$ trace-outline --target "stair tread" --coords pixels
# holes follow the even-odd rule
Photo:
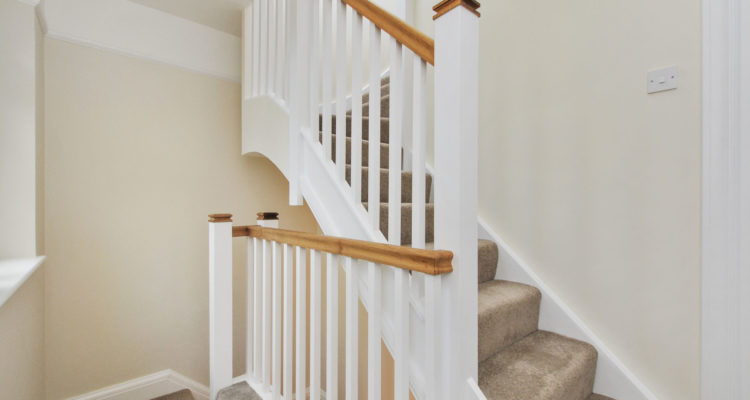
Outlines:
[[[401,171],[401,203],[411,203],[413,192],[412,186],[413,180],[413,173],[409,171]],[[390,170],[386,168],[379,168],[380,173],[379,176],[379,200],[384,203],[387,203],[389,194],[389,183],[388,181]],[[361,169],[361,199],[365,201],[369,200],[368,196],[369,192],[369,167],[362,166]],[[425,194],[424,192],[425,201],[428,201],[432,183],[432,178],[430,174],[425,174]],[[346,165],[345,174],[345,178],[347,183],[351,184],[351,165]]]
[[[478,295],[478,303],[479,361],[482,362],[512,344],[534,332],[538,329],[538,322],[541,293],[537,288],[524,284],[502,280],[493,280],[479,284]]]
[[[400,242],[402,246],[409,246],[412,242],[412,203],[401,202],[401,237]],[[427,243],[434,241],[434,203],[425,203],[425,234],[424,238]],[[388,236],[388,227],[389,205],[387,202],[380,202],[380,219],[379,224],[380,230],[387,239]],[[368,202],[363,202],[365,209],[368,209]]]
[[[262,400],[262,397],[257,394],[246,382],[240,382],[220,390],[217,395],[216,400]]]
[[[479,365],[479,385],[488,399],[519,400],[584,400],[592,394],[597,357],[597,353],[593,346],[583,342],[546,331],[536,331],[493,356]]]
[[[478,282],[481,283],[493,280],[495,277],[497,269],[499,256],[499,250],[497,244],[490,240],[479,239],[478,244]]]

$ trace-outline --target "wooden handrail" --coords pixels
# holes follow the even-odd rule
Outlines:
[[[368,0],[341,0],[377,26],[379,28],[387,33],[427,62],[434,65],[434,40],[408,24]]]
[[[253,226],[233,226],[233,237],[248,236],[325,252],[391,266],[411,271],[419,272],[431,275],[439,275],[449,273],[453,271],[452,263],[453,253],[445,250],[427,250],[342,238],[292,231],[251,225]]]

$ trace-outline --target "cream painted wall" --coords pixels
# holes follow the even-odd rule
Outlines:
[[[45,45],[46,93],[46,271],[46,398],[53,399],[79,394],[167,368],[171,368],[202,383],[208,383],[208,280],[207,213],[232,211],[236,224],[253,223],[256,211],[279,211],[285,228],[309,231],[318,229],[307,207],[287,207],[287,183],[280,172],[264,158],[240,156],[240,84],[171,67],[48,38]],[[242,250],[238,245],[237,261],[242,261]]]
[[[699,399],[701,116],[701,8],[698,0],[626,1],[615,2],[587,1],[560,2],[538,0],[534,1],[484,1],[480,10],[480,95],[479,198],[480,214],[569,306],[660,399]],[[677,64],[680,71],[680,87],[676,91],[646,95],[646,72],[651,69]],[[417,19],[420,28],[432,35],[432,2],[419,1]]]
[[[2,357],[0,364],[0,398],[18,400],[38,400],[44,398],[44,283],[45,267],[40,267],[18,290],[0,309],[0,353]]]
[[[35,45],[35,15],[33,6],[14,0],[0,0],[0,53],[2,57],[0,64],[0,259],[30,257],[37,255],[36,242],[36,209],[35,186],[36,168],[35,129],[36,94]]]

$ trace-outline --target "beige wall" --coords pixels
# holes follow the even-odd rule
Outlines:
[[[15,0],[0,0],[0,53],[2,57],[0,64],[0,259],[30,257],[37,255],[36,246],[35,151],[36,72],[35,67],[35,15],[33,7]]]
[[[480,214],[569,306],[660,399],[699,399],[699,391],[701,119],[701,23],[699,0],[628,1],[483,1],[480,25],[480,95],[479,198]],[[676,91],[646,95],[646,72],[651,69],[677,64],[680,71],[680,87]],[[425,31],[432,33],[431,2],[420,1],[418,20]]]
[[[38,400],[44,398],[44,273],[44,267],[40,267],[10,298],[7,302],[0,307],[0,356],[0,398],[18,400]]]
[[[208,336],[207,213],[233,212],[235,223],[252,223],[256,211],[280,211],[283,227],[314,232],[317,226],[307,207],[287,207],[287,184],[280,172],[262,157],[240,157],[240,88],[238,84],[162,65],[48,38],[45,49],[46,87],[46,266],[46,344],[47,398],[55,399],[78,394],[169,368],[205,384],[208,380]]]

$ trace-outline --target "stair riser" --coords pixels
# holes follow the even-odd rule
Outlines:
[[[480,286],[479,303],[478,329],[480,338],[478,351],[479,361],[483,361],[524,337],[538,330],[538,322],[541,298],[541,292],[529,286],[500,281],[492,281]]]
[[[411,204],[403,204],[401,207],[401,245],[411,245],[412,241],[412,209]],[[425,233],[425,241],[429,243],[434,241],[434,204],[427,204],[425,208],[425,218],[426,222]],[[388,237],[388,214],[389,208],[387,204],[380,203],[380,230],[387,239]],[[365,203],[365,209],[369,206]]]
[[[388,168],[390,159],[389,156],[389,145],[381,142],[380,147],[380,168]],[[361,160],[362,158],[361,167],[369,167],[369,141],[362,140]],[[346,138],[346,164],[351,166],[352,153],[351,142],[351,138]],[[332,161],[336,162],[336,139],[337,135],[332,135],[332,142],[331,147]],[[322,132],[319,136],[319,139],[322,143]],[[402,150],[402,159],[403,157],[403,148]]]
[[[381,118],[380,123],[380,143],[389,143],[389,125],[390,123],[388,118]],[[362,139],[370,141],[369,134],[369,118],[363,116],[362,121]],[[346,122],[346,136],[351,138],[351,117],[347,117]],[[332,115],[332,128],[331,130],[333,134],[337,134],[336,117]],[[319,131],[323,132],[322,115],[319,119]]]
[[[401,172],[401,203],[412,203],[412,174],[409,172]],[[380,192],[379,201],[385,203],[389,202],[389,183],[388,170],[381,169],[379,181]],[[365,202],[369,200],[369,168],[363,168],[361,175],[361,199]],[[432,179],[431,175],[426,175],[425,184],[425,202],[429,202],[429,195],[431,187]],[[351,184],[351,168],[347,165],[346,174],[346,179],[347,183]]]
[[[489,281],[494,280],[496,275],[498,265],[499,255],[498,246],[494,242],[487,240],[480,240],[478,247],[478,264],[479,268],[478,275],[478,283],[483,283]]]

